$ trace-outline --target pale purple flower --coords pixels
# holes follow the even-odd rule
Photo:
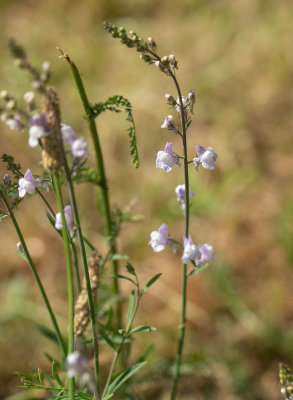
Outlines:
[[[70,145],[77,139],[74,131],[70,126],[62,123],[61,126],[61,130],[62,138],[64,145]]]
[[[72,219],[72,215],[71,206],[69,205],[64,208],[64,210],[65,218],[68,231],[69,231],[71,237],[72,237],[74,233],[73,228]],[[62,228],[62,221],[61,214],[60,212],[56,214],[55,219],[56,217],[55,223],[55,227],[57,230],[61,230]]]
[[[173,121],[173,119],[172,115],[168,115],[165,119],[164,123],[161,126],[161,128],[165,128],[169,130],[172,130],[176,132],[177,130],[177,129]]]
[[[214,251],[212,246],[208,244],[197,245],[198,254],[197,255],[196,264],[199,266],[209,262],[213,262],[215,260],[215,256]]]
[[[152,231],[150,235],[151,239],[149,243],[155,252],[159,252],[165,249],[165,248],[168,243],[168,229],[167,225],[164,223],[159,227],[158,231]]]
[[[87,371],[88,367],[88,361],[77,351],[74,352],[69,354],[68,355],[66,359],[66,364],[65,362],[68,377],[72,378],[76,376],[82,376]]]
[[[40,186],[40,179],[37,179],[35,180],[29,168],[27,170],[24,175],[24,177],[19,179],[19,185],[18,189],[19,193],[19,197],[24,197],[26,193],[31,194],[33,194],[34,193],[36,188]]]
[[[185,110],[188,103],[188,99],[185,97],[183,96],[181,97],[184,110]],[[178,96],[177,98],[177,103],[175,107],[177,112],[181,113],[180,112],[181,110],[180,108],[180,104],[179,100],[180,100]]]
[[[79,161],[85,158],[89,157],[88,148],[88,146],[84,138],[81,137],[77,139],[73,141],[73,142],[71,145],[71,150],[73,155],[75,159]]]
[[[189,260],[194,260],[199,257],[198,253],[198,250],[194,243],[193,243],[190,235],[189,234],[189,238],[183,237],[184,243],[184,249],[182,258],[182,262],[185,264],[187,264]]]
[[[157,168],[161,168],[164,172],[168,172],[172,170],[174,168],[174,164],[177,164],[180,168],[180,164],[179,157],[175,154],[173,152],[173,145],[171,142],[167,142],[165,146],[164,151],[160,151],[157,153],[156,166]]]
[[[185,184],[181,184],[183,185],[177,185],[175,189],[175,194],[176,192],[177,199],[181,204],[182,209],[184,210],[185,208]],[[195,192],[194,194],[189,188],[189,196],[190,198],[195,196]]]
[[[198,172],[198,167],[201,163],[203,167],[203,168],[211,170],[215,168],[215,162],[218,157],[218,156],[215,152],[211,147],[209,147],[205,149],[203,146],[198,145],[197,144],[196,149],[198,156],[193,159],[194,164],[195,168]]]
[[[29,140],[28,142],[30,147],[36,147],[39,143],[39,139],[48,135],[49,133],[49,128],[47,124],[46,117],[46,113],[41,113],[43,114],[38,114],[34,115],[30,122],[29,136]]]

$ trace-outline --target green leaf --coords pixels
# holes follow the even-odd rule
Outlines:
[[[27,262],[28,262],[27,258],[25,254],[25,253],[18,249],[15,249],[16,253],[20,256]]]
[[[130,127],[128,128],[128,132],[130,148],[130,153],[132,161],[137,169],[139,165],[139,159],[137,147],[136,142],[136,131],[132,111],[132,106],[129,100],[120,95],[116,95],[111,97],[110,97],[104,102],[97,103],[92,106],[91,109],[93,116],[95,117],[99,116],[102,112],[106,111],[110,111],[118,113],[124,110],[126,113],[126,120],[130,123]]]
[[[108,400],[113,397],[114,393],[107,395],[102,398],[102,400]]]
[[[42,334],[50,340],[57,344],[58,344],[58,340],[56,334],[51,330],[43,325],[39,324],[35,324],[36,329]]]
[[[103,338],[110,347],[115,351],[116,351],[116,347],[114,343],[111,339],[105,332],[102,328],[101,330],[101,334]]]
[[[129,300],[127,315],[126,330],[127,333],[131,327],[132,320],[134,308],[135,300],[135,289],[133,286]]]
[[[56,360],[53,360],[52,365],[52,374],[54,378],[61,388],[65,387],[64,386],[63,383],[60,378],[57,372],[57,365],[55,361]]]
[[[129,335],[137,332],[155,331],[156,331],[156,328],[154,327],[142,325],[132,329],[129,333]]]
[[[137,286],[136,282],[130,278],[126,276],[118,274],[116,275],[112,275],[112,277],[116,278],[123,279],[127,280],[131,282],[136,286]]]
[[[162,274],[163,273],[159,273],[157,274],[151,279],[150,280],[141,291],[140,296],[142,296],[155,282],[159,279]]]
[[[129,256],[121,254],[114,254],[109,258],[112,260],[124,260],[129,258]]]
[[[43,374],[40,368],[38,368],[38,377],[40,384],[44,385],[43,378]]]
[[[117,389],[134,374],[140,369],[148,362],[146,361],[139,363],[126,370],[119,373],[113,380],[109,386],[107,390],[106,395],[110,394],[114,394]]]
[[[202,266],[197,267],[194,261],[195,260],[191,260],[191,261],[195,268],[190,272],[188,276],[195,275],[202,271],[206,269],[210,264],[207,263],[202,265]]]

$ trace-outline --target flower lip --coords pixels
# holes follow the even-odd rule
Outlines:
[[[195,168],[198,172],[198,167],[201,163],[203,167],[203,168],[211,170],[215,168],[215,163],[218,157],[217,153],[211,147],[205,148],[200,145],[196,145],[196,149],[198,156],[193,159],[194,164]]]

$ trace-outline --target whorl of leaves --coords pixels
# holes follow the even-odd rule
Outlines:
[[[104,102],[100,102],[95,104],[91,107],[94,117],[98,117],[101,113],[108,110],[118,113],[124,110],[127,115],[126,120],[130,123],[130,127],[128,129],[128,134],[130,141],[129,140],[130,148],[130,153],[132,161],[137,169],[139,165],[139,159],[137,146],[136,141],[136,131],[132,111],[132,106],[129,100],[120,95],[116,95],[111,97],[110,97]]]

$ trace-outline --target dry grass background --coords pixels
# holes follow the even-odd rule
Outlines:
[[[68,53],[80,67],[91,101],[101,101],[114,94],[122,94],[132,102],[137,128],[141,167],[134,171],[128,156],[127,126],[122,116],[103,114],[97,121],[103,148],[110,187],[111,203],[123,207],[135,199],[134,211],[145,216],[144,223],[124,226],[119,241],[119,251],[129,255],[143,282],[159,271],[163,277],[145,298],[137,321],[157,326],[158,332],[142,335],[137,346],[142,349],[152,340],[156,347],[147,368],[152,380],[144,385],[150,399],[168,399],[168,382],[164,380],[164,369],[174,354],[180,303],[180,255],[174,257],[170,250],[155,255],[147,244],[150,231],[167,221],[171,233],[180,238],[183,232],[183,223],[173,188],[182,181],[182,171],[176,170],[167,175],[154,168],[156,153],[171,136],[159,127],[169,112],[164,100],[164,93],[174,91],[169,80],[155,69],[142,63],[135,51],[125,48],[103,31],[102,21],[106,19],[136,31],[143,37],[151,36],[157,41],[160,55],[174,53],[179,60],[179,78],[184,94],[193,87],[197,94],[196,116],[189,132],[189,154],[197,143],[214,147],[220,157],[214,173],[202,170],[198,173],[191,171],[191,187],[198,195],[193,201],[191,228],[193,238],[199,243],[208,242],[214,245],[217,256],[216,264],[189,281],[188,328],[184,369],[187,374],[181,385],[182,399],[279,399],[278,364],[282,360],[293,366],[292,303],[293,224],[292,150],[293,102],[292,2],[267,0],[178,1],[130,0],[78,0],[0,1],[0,88],[20,97],[30,88],[28,76],[13,66],[6,47],[7,38],[13,37],[26,47],[32,61],[37,64],[49,59],[52,66],[52,82],[60,93],[64,121],[89,140],[81,106],[66,64],[59,59],[56,45]],[[17,392],[14,370],[28,371],[30,361],[37,366],[47,364],[42,351],[57,351],[35,330],[35,322],[47,323],[48,319],[41,300],[27,267],[14,250],[17,239],[9,220],[1,222],[0,235],[1,266],[0,271],[0,396],[5,397]],[[61,243],[47,221],[38,197],[23,202],[17,215],[40,274],[66,330],[66,294],[64,290],[65,272]],[[41,173],[39,150],[27,147],[27,133],[12,133],[1,124],[1,152],[12,153],[25,169],[29,167],[36,173]],[[84,228],[98,248],[104,249],[102,220],[94,210],[95,192],[92,186],[79,185],[78,193]],[[175,137],[174,145],[180,145]]]

